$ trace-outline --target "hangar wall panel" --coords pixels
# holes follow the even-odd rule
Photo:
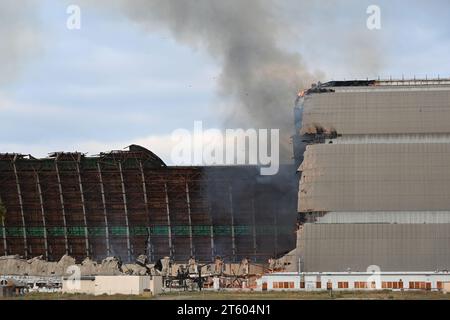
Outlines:
[[[321,144],[308,146],[300,169],[302,173],[299,194],[299,212],[359,211],[444,211],[450,209],[450,144],[446,143],[427,144],[423,143],[409,144]]]
[[[366,271],[369,266],[376,265],[380,267],[381,271],[425,271],[450,270],[450,224],[310,224],[306,224],[299,230],[299,240],[303,246],[302,259],[304,263],[302,270],[306,272],[349,271]]]
[[[429,223],[433,224],[442,223],[450,223],[450,211],[395,211],[388,212],[384,211],[379,211],[377,212],[327,212],[323,217],[318,217],[316,223],[328,223],[332,224],[347,223],[388,223],[411,224],[420,224]]]
[[[318,128],[322,128],[326,131],[335,131],[339,134],[390,134],[425,133],[450,133],[450,87],[446,86],[430,87],[420,87],[400,89],[394,88],[387,89],[377,88],[367,88],[363,90],[347,90],[310,95],[305,97],[303,113],[302,133],[316,133]]]

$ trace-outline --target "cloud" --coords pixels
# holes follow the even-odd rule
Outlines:
[[[37,3],[32,0],[23,0],[19,2],[14,0],[2,0],[0,3],[0,21],[1,25],[0,32],[0,65],[1,69],[0,76],[0,86],[9,83],[17,78],[26,61],[33,58],[41,46],[40,31],[36,11],[36,7],[32,5]]]

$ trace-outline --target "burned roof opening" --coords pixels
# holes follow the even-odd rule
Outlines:
[[[348,81],[332,81],[324,83],[319,85],[319,87],[349,87],[368,86],[372,86],[376,85],[377,81],[375,80],[350,80]]]

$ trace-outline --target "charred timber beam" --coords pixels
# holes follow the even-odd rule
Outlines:
[[[36,182],[38,190],[40,204],[42,219],[43,230],[44,240],[45,254],[45,258],[48,259],[49,257],[49,249],[48,242],[47,229],[45,213],[43,196],[42,189],[40,181],[39,172],[35,171]]]
[[[210,229],[210,233],[211,249],[211,258],[213,261],[216,255],[215,249],[214,232],[214,227],[212,223],[211,224]]]
[[[15,156],[13,161],[12,164],[15,177],[16,185],[18,196],[19,205],[22,223],[23,236],[24,246],[24,255],[27,260],[28,257],[28,251],[29,253],[28,247],[27,234],[26,227],[26,223],[24,211],[23,199],[19,179],[16,163],[17,156]]]
[[[190,195],[188,182],[186,181],[185,185],[186,189],[186,196],[187,206],[188,218],[189,228],[190,248],[190,255],[193,256],[194,256],[193,237],[192,219],[191,216],[191,210]]]
[[[212,203],[211,194],[208,187],[207,192],[208,214],[210,221],[210,232],[211,252],[211,259],[213,262],[216,256],[215,246],[214,231],[214,223],[212,213]]]
[[[278,252],[278,215],[277,211],[278,212],[277,208],[274,212],[274,244],[275,256],[277,256]]]
[[[256,257],[257,254],[257,246],[256,225],[256,221],[255,206],[255,202],[253,196],[251,200],[252,212],[252,226],[253,244],[253,252]]]
[[[3,216],[1,220],[2,224],[2,229],[3,239],[4,251],[4,255],[7,256],[8,254],[8,249],[7,245],[6,232],[5,219]]]
[[[128,260],[130,263],[132,260],[132,252],[130,238],[130,233],[129,218],[127,201],[125,184],[124,179],[123,173],[122,162],[118,161],[121,184],[123,201],[125,217],[126,231],[127,248]]]
[[[147,228],[148,232],[147,237],[148,235],[147,242],[147,254],[150,258],[150,261],[154,261],[153,252],[151,242],[150,215],[149,205],[148,201],[147,190],[145,175],[143,167],[142,161],[139,161],[139,165],[142,183],[142,186],[144,198],[144,202],[146,211],[146,215],[148,219],[149,223],[149,228]]]
[[[231,228],[232,248],[232,255],[234,260],[236,260],[236,250],[235,231],[234,211],[233,200],[232,188],[231,184],[228,185],[229,200],[230,210],[231,224]]]
[[[169,203],[168,190],[167,183],[164,183],[165,196],[166,208],[167,217],[168,229],[168,236],[169,244],[170,256],[172,259],[173,254],[172,239],[172,230],[171,225],[170,210]]]
[[[58,157],[56,157],[55,160],[55,167],[57,178],[61,208],[63,223],[64,234],[65,244],[65,252],[67,256],[69,253],[68,233],[67,226],[66,212],[65,205],[61,180],[58,164]]]
[[[97,165],[99,177],[101,192],[103,209],[105,228],[105,232],[106,250],[107,256],[110,256],[111,252],[110,242],[109,235],[109,228],[107,212],[106,201],[105,192],[102,174],[100,162],[98,162]]]
[[[80,196],[82,208],[83,216],[83,220],[85,232],[85,241],[86,257],[90,256],[89,244],[88,227],[87,223],[86,206],[84,194],[83,183],[82,185],[81,173],[79,163],[79,158],[76,164],[76,168],[78,179],[79,188],[80,192]]]

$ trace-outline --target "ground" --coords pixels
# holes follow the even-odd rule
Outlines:
[[[152,298],[144,296],[125,296],[121,295],[109,296],[102,296],[72,295],[56,293],[33,293],[20,297],[10,298],[16,300],[146,300],[150,299],[159,300],[327,300],[331,299],[340,300],[356,299],[363,300],[367,299],[374,300],[450,300],[450,295],[445,294],[438,292],[414,291],[395,292],[389,291],[359,292],[333,292],[332,296],[327,291],[315,292],[268,292],[264,293],[260,292],[180,292],[166,293],[156,297]]]

